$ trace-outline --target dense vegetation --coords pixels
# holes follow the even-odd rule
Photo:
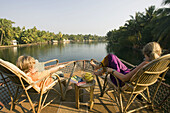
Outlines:
[[[21,44],[36,43],[41,42],[45,42],[53,40],[56,40],[61,41],[65,39],[66,40],[76,41],[80,41],[85,40],[85,41],[90,40],[98,40],[96,41],[104,40],[105,38],[105,37],[94,35],[81,35],[83,34],[73,35],[63,34],[60,32],[57,34],[53,33],[55,32],[43,31],[37,30],[37,28],[35,27],[31,29],[26,29],[24,26],[22,29],[19,27],[12,27],[12,23],[13,24],[15,23],[10,20],[4,19],[0,19],[0,45],[10,45],[12,44],[12,40],[17,40],[18,43]]]
[[[108,44],[107,49],[114,48],[112,47],[118,44],[120,47],[141,48],[147,43],[151,41],[155,41],[161,44],[161,48],[162,47],[165,49],[170,49],[170,10],[169,3],[170,5],[170,0],[163,0],[162,4],[163,6],[168,5],[168,7],[167,7],[156,9],[155,6],[151,6],[147,9],[145,9],[145,13],[137,12],[136,13],[134,17],[132,16],[131,15],[131,19],[126,21],[126,23],[117,30],[116,29],[108,32],[106,38],[108,42]]]

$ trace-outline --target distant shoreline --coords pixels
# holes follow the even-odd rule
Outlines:
[[[7,48],[16,47],[20,47],[31,46],[36,45],[45,44],[49,42],[43,42],[41,43],[37,43],[25,44],[12,45],[6,45],[0,46],[0,50],[2,48]]]
[[[25,44],[11,45],[6,45],[0,46],[0,49],[5,48],[19,47],[33,46],[35,45],[48,44],[53,43],[50,41],[48,42],[41,42],[35,43]],[[72,40],[71,42],[73,42]],[[91,41],[90,40],[90,42],[91,42]]]

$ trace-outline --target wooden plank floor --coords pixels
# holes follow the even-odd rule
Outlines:
[[[92,110],[89,110],[88,103],[89,99],[89,95],[83,95],[83,96],[81,100],[81,104],[79,109],[78,110],[75,106],[75,91],[72,83],[71,87],[72,85],[72,89],[68,90],[66,94],[66,99],[65,101],[61,101],[61,98],[59,97],[53,102],[42,110],[41,113],[75,113],[79,112],[84,113],[119,113],[119,110],[116,104],[112,101],[111,100],[106,94],[102,97],[100,97],[100,93],[99,88],[97,82],[96,83],[94,93],[94,105]],[[29,112],[30,106],[28,102],[29,101],[25,102],[20,105],[16,105],[16,107],[13,111],[9,111],[10,106],[8,105],[4,106],[0,113],[25,113]],[[137,112],[135,113],[153,113],[152,111],[146,110],[148,109],[144,109]],[[132,109],[137,106],[140,106],[139,102],[136,99],[135,102],[130,109]],[[56,96],[54,92],[50,92],[50,96],[49,99]],[[73,74],[77,75],[80,75],[85,72],[80,71],[82,72],[77,72]],[[153,112],[155,113],[162,113],[162,111],[161,110],[157,110]],[[112,96],[110,97],[113,97],[113,94],[112,93],[108,93]],[[54,86],[57,88],[58,88],[58,86]],[[65,76],[68,76],[66,73]],[[87,91],[85,90],[84,90],[85,92]]]

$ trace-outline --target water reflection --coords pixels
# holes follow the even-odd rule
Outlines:
[[[94,58],[100,61],[100,59],[101,61],[106,54],[107,56],[106,48],[105,50],[106,44],[107,43],[88,43],[84,42],[86,43],[68,43],[62,44],[64,43],[52,44],[45,44],[29,46],[25,47],[10,48],[2,49],[1,47],[0,52],[0,58],[11,62],[15,64],[15,63],[17,59],[20,55],[28,55],[32,56],[40,61],[45,61],[53,59],[59,59],[60,62],[62,62],[74,60],[78,60],[89,59]]]
[[[143,59],[143,56],[141,52],[142,51],[138,51],[126,48],[122,48],[117,45],[112,45],[109,50],[108,48],[109,46],[107,45],[106,47],[106,43],[88,42],[81,42],[77,43],[69,43],[47,44],[43,44],[31,46],[23,47],[8,48],[4,49],[1,48],[0,51],[0,58],[11,62],[15,64],[15,63],[17,59],[20,55],[28,55],[32,56],[40,61],[45,61],[53,59],[59,59],[60,62],[62,62],[74,60],[78,60],[89,59],[93,58],[99,61],[100,61],[109,53],[113,53],[115,54],[120,58],[135,65],[139,64]]]

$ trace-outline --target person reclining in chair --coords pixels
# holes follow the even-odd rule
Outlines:
[[[115,85],[117,85],[116,79],[115,79],[113,75],[115,75],[118,79],[120,84],[118,85],[123,86],[125,81],[129,81],[136,72],[145,65],[151,61],[155,59],[156,59],[161,56],[162,50],[160,46],[157,42],[151,42],[147,44],[146,44],[143,49],[143,54],[145,58],[145,60],[134,69],[132,70],[128,69],[120,60],[117,56],[113,54],[109,54],[104,58],[100,64],[95,64],[92,60],[90,63],[94,68],[94,74],[101,76],[104,72],[107,72],[111,74],[110,77],[110,78]],[[103,69],[99,70],[97,69],[103,68],[101,67],[108,67]],[[98,70],[97,73],[96,70]]]
[[[29,56],[27,56],[23,55],[19,57],[16,63],[16,66],[22,70],[22,71],[26,73],[27,76],[31,77],[33,81],[36,81],[44,78],[47,77],[53,73],[58,71],[60,69],[64,67],[60,66],[56,66],[47,70],[45,70],[41,72],[39,72],[34,68],[35,64],[35,59],[33,57]],[[52,76],[48,78],[45,84],[45,86],[47,86],[53,82],[57,77],[53,76]],[[43,81],[39,82],[38,81],[37,86],[39,86],[40,87],[43,82]]]

